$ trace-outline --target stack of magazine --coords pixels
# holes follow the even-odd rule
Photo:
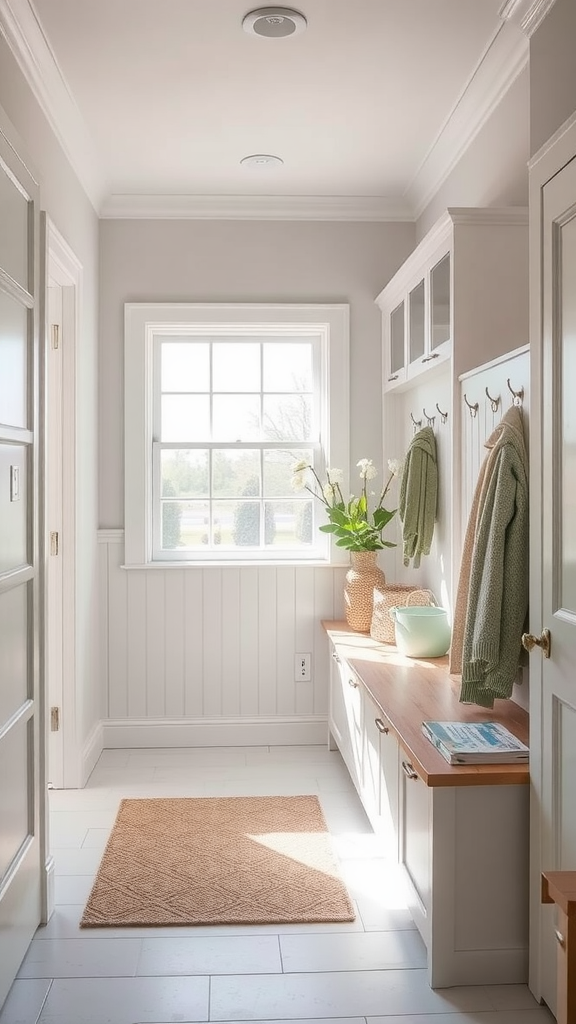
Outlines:
[[[456,722],[422,722],[422,730],[424,734],[450,764],[525,763],[529,758],[529,748],[519,740],[503,726],[495,722],[488,721],[476,723]]]

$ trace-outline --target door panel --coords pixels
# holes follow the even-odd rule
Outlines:
[[[4,875],[14,862],[20,850],[30,839],[29,819],[27,802],[28,772],[29,721],[24,716],[13,726],[5,740],[0,746],[0,777],[11,779],[11,785],[3,787],[0,793],[0,820],[2,824],[0,835],[0,876]]]
[[[28,398],[27,394],[28,372],[28,310],[21,300],[0,290],[0,417],[3,424],[26,428],[28,419]]]
[[[41,918],[41,899],[45,843],[40,836],[41,773],[40,768],[40,739],[42,652],[40,643],[41,559],[39,519],[42,502],[41,481],[40,393],[41,367],[37,321],[39,265],[39,230],[38,187],[18,157],[12,139],[9,144],[0,123],[0,201],[2,212],[0,239],[0,652],[1,685],[0,712],[0,1003],[1,1007]]]
[[[0,489],[0,573],[6,573],[28,563],[28,512],[27,489],[27,446],[20,444],[0,444],[0,479],[5,483]],[[18,474],[18,497],[13,499],[11,493],[11,477],[15,470]]]
[[[547,627],[551,634],[550,658],[545,660],[537,650],[532,654],[532,667],[541,679],[541,787],[540,798],[541,870],[576,870],[576,803],[573,796],[576,777],[576,683],[574,673],[574,653],[576,649],[576,539],[574,525],[576,513],[576,404],[573,396],[576,367],[576,160],[572,160],[544,186],[542,196],[542,407],[541,443],[542,461],[542,522],[541,551],[532,554],[542,562],[534,570],[541,576],[542,622],[533,624],[533,632]],[[540,919],[540,949],[541,994],[554,1012],[556,1007],[556,940],[554,934],[554,916],[543,907]]]
[[[24,289],[28,288],[29,265],[28,260],[28,199],[8,173],[3,172],[0,176],[0,209],[2,213],[2,230],[0,234],[0,267]]]
[[[28,625],[26,588],[19,587],[0,594],[0,623],[2,623],[2,642],[0,646],[0,679],[3,683],[0,687],[0,722],[6,722],[24,703],[27,698],[28,688],[27,630]]]

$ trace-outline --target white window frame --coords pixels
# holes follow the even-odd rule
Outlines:
[[[336,546],[329,534],[319,533],[324,550],[314,550],[308,558],[303,550],[281,559],[274,553],[254,552],[253,556],[224,551],[217,559],[213,553],[186,553],[186,560],[153,558],[153,476],[154,336],[162,333],[211,330],[217,328],[234,330],[238,334],[255,334],[310,331],[321,336],[321,393],[326,415],[319,432],[326,465],[339,467],[344,472],[343,493],[348,491],[349,447],[349,306],[345,304],[261,304],[125,303],[125,565],[129,568],[168,567],[250,564],[348,564],[348,552]]]

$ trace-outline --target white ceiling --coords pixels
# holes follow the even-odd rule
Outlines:
[[[285,39],[263,39],[242,30],[242,17],[257,5],[247,0],[32,0],[0,0],[0,26],[25,70],[90,197],[103,215],[128,215],[153,209],[175,212],[261,209],[328,210],[369,217],[417,216],[527,60],[529,39],[509,13],[520,0],[366,0],[299,0],[294,6],[308,18],[307,31]],[[246,168],[239,161],[250,153],[272,153],[284,159],[281,167]]]

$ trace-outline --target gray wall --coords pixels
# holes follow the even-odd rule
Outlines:
[[[351,466],[364,456],[381,466],[381,351],[380,314],[373,300],[413,248],[415,236],[414,224],[369,224],[359,223],[219,221],[111,221],[101,221],[100,365],[100,525],[104,528],[123,527],[123,303],[129,301],[248,302],[349,302],[351,307]]]
[[[100,715],[99,690],[97,685],[99,652],[96,531],[97,527],[97,349],[98,219],[4,40],[0,35],[0,103],[26,148],[35,173],[39,176],[41,205],[82,264],[83,274],[82,316],[77,355],[77,538],[76,614],[77,624],[77,719],[75,727],[81,746]]]
[[[556,0],[546,17],[530,40],[530,89],[531,95],[530,114],[531,154],[535,153],[576,109],[576,0]]]
[[[447,207],[470,206],[528,206],[528,174],[527,163],[530,153],[530,87],[529,72],[527,67],[518,77],[466,152],[418,219],[417,228],[418,241],[422,238]]]

